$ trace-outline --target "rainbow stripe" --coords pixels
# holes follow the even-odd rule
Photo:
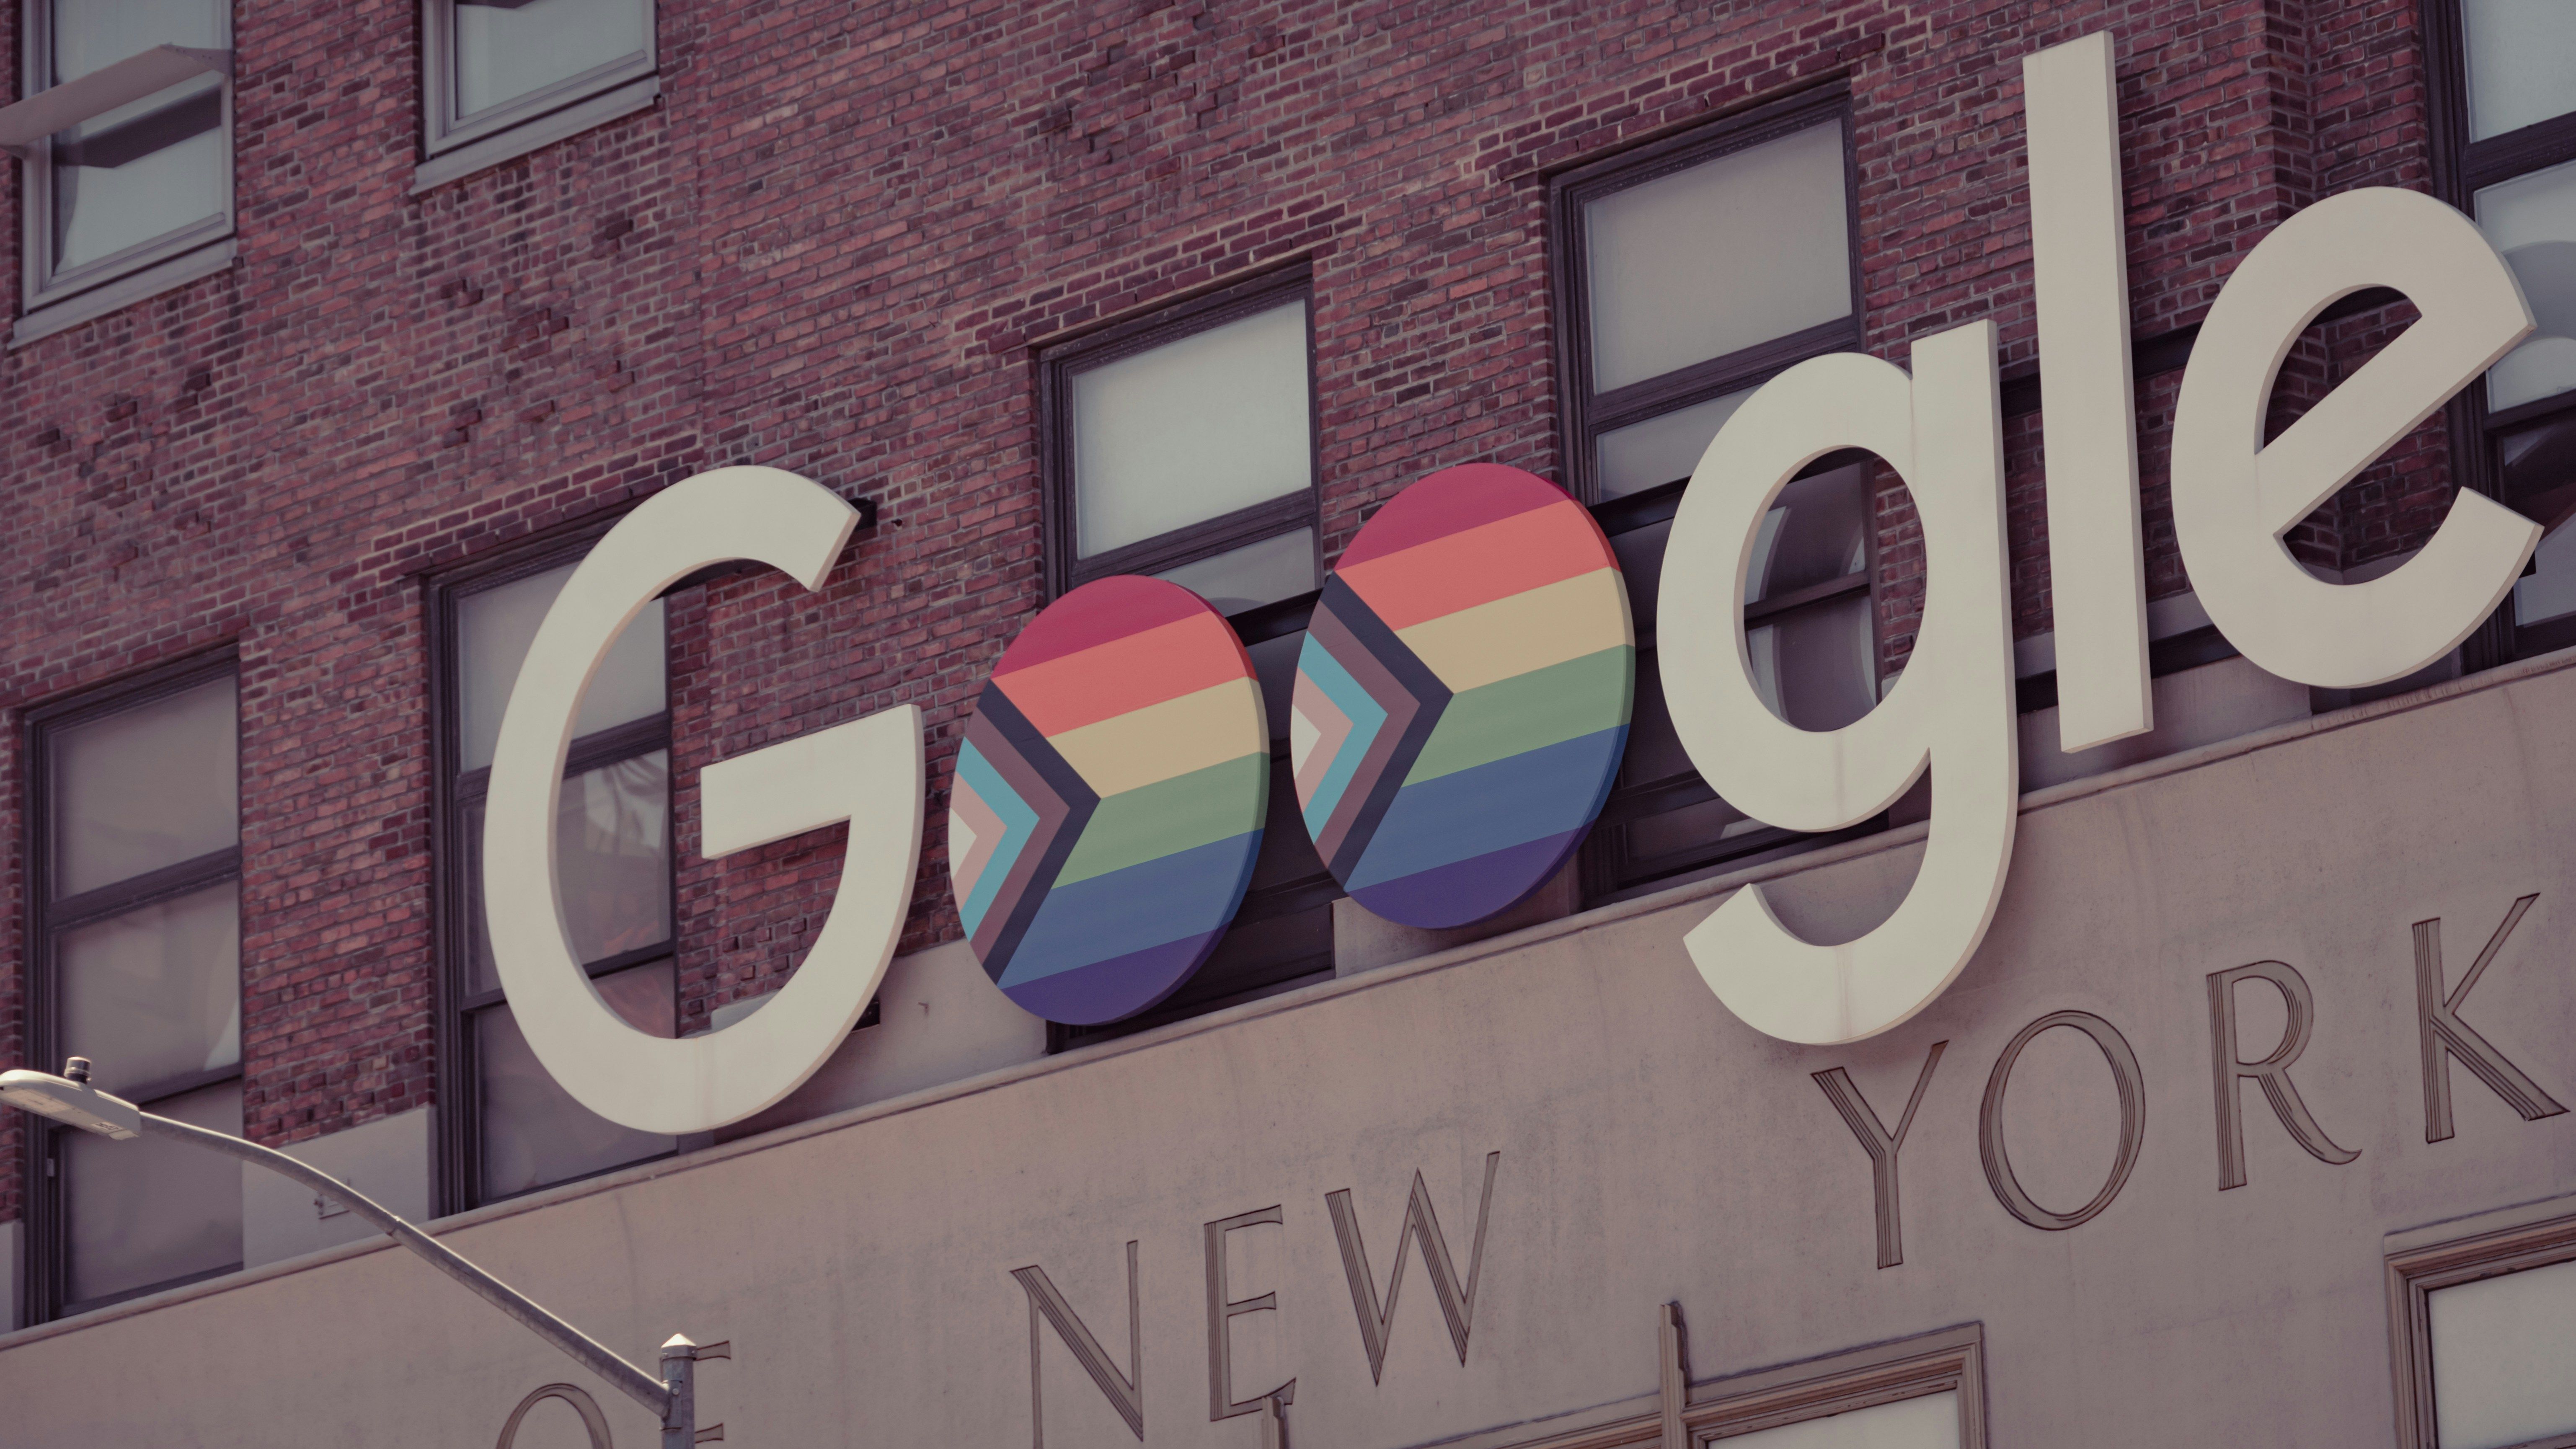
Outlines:
[[[1186,588],[1152,579],[1119,576],[1080,587],[1043,611],[1005,652],[969,721],[951,792],[949,851],[952,892],[973,948],[994,982],[1020,1006],[1058,1023],[1095,1024],[1145,1011],[1180,986],[1215,947],[1249,883],[1268,799],[1268,729],[1249,658],[1225,619]]]
[[[1327,580],[1300,658],[1292,703],[1291,750],[1300,809],[1327,867],[1357,901],[1384,918],[1425,928],[1463,925],[1511,907],[1546,881],[1581,842],[1615,778],[1630,720],[1635,648],[1623,581],[1606,539],[1585,510],[1544,479],[1501,465],[1467,465],[1432,474],[1390,501],[1359,533]]]

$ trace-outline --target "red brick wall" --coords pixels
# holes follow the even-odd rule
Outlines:
[[[1911,337],[1986,316],[2002,325],[2008,369],[2033,360],[2019,56],[2108,24],[2118,37],[2138,335],[2195,322],[2246,247],[2321,190],[2426,182],[2423,81],[2409,6],[2229,3],[1821,5],[766,4],[663,0],[661,106],[414,200],[419,28],[412,0],[320,6],[237,0],[239,266],[0,359],[12,407],[0,438],[9,502],[0,706],[14,710],[230,640],[242,653],[245,1027],[252,1135],[287,1141],[401,1110],[430,1096],[429,773],[422,577],[724,462],[770,463],[881,501],[883,519],[814,596],[773,575],[716,581],[671,610],[682,857],[695,850],[693,768],[772,739],[909,701],[926,710],[933,743],[932,825],[908,945],[954,934],[940,846],[948,758],[984,671],[1041,600],[1032,344],[1296,256],[1313,263],[1327,544],[1345,541],[1367,508],[1436,466],[1481,458],[1558,471],[1544,220],[1547,170],[1838,75],[1855,91],[1868,345],[1902,362]],[[819,924],[839,857],[830,833],[681,871],[684,1023],[787,972]],[[2338,501],[2337,547],[2399,548],[2445,498],[2439,433]],[[2037,417],[2008,425],[2016,606],[2025,632],[2048,623]],[[2180,589],[2162,467],[2174,377],[2140,384],[2153,591]],[[1901,491],[1881,510],[1889,660],[1908,649],[1921,569]],[[22,737],[12,729],[0,784],[9,840],[22,839]],[[0,933],[23,944],[22,860],[0,862]],[[0,1057],[23,1055],[20,981],[0,975]],[[15,1114],[0,1131],[0,1219],[18,1211]]]

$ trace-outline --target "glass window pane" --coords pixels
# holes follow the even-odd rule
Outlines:
[[[507,702],[535,633],[573,568],[570,564],[459,598],[460,769],[488,767]],[[662,712],[666,705],[664,606],[657,598],[617,639],[586,693],[576,721],[576,737]]]
[[[2535,572],[2516,581],[2514,597],[2515,622],[2523,627],[2576,613],[2576,528],[2562,527],[2544,538],[2534,557]]]
[[[1843,127],[1837,119],[1597,198],[1584,206],[1595,391],[1605,392],[1843,317],[1852,311]]]
[[[2576,7],[2563,0],[2464,0],[2471,139],[2483,139],[2576,110]]]
[[[1959,1396],[1953,1391],[1887,1403],[1723,1439],[1726,1449],[1959,1449]]]
[[[651,0],[454,0],[456,112],[463,119],[599,68],[642,56],[646,46]]]
[[[2485,189],[2475,195],[2474,210],[2478,224],[2512,267],[2532,310],[2538,331],[2487,373],[2489,407],[2500,410],[2576,388],[2576,163],[2566,163]]]
[[[1803,729],[1821,731],[1839,728],[1859,719],[1873,707],[1877,697],[1868,595],[1862,594],[1789,611],[1746,630],[1746,639],[1757,688],[1776,715]]]
[[[55,854],[52,894],[58,900],[238,843],[237,684],[228,676],[56,732],[51,737]]]
[[[1317,589],[1313,528],[1303,528],[1165,571],[1158,576],[1197,592],[1221,613],[1231,614]]]
[[[506,1005],[479,1012],[474,1019],[480,1092],[484,1193],[487,1199],[511,1195],[675,1150],[674,1138],[634,1131],[597,1116],[570,1097],[534,1057]],[[675,1036],[676,998],[673,963],[664,960],[597,979],[593,984],[610,1005],[640,1030],[662,1037]]]
[[[230,158],[221,133],[221,77],[208,73],[106,113],[54,136],[54,266],[65,269],[103,258],[222,213],[222,181]],[[211,0],[53,0],[51,83],[59,85],[161,44],[224,49],[221,16]]]
[[[1856,464],[1788,483],[1757,531],[1744,601],[1749,604],[1862,572],[1866,566],[1867,464]]]
[[[59,1133],[64,1180],[67,1296],[75,1309],[163,1284],[231,1269],[242,1262],[242,1163],[165,1137],[115,1141],[76,1130]],[[242,1085],[236,1080],[147,1105],[154,1113],[235,1136],[242,1131]]]
[[[1598,483],[1603,497],[1617,497],[1689,477],[1719,429],[1753,392],[1752,388],[1714,398],[1601,434],[1596,442]]]
[[[2545,1439],[2576,1429],[2576,1261],[2534,1268],[2434,1290],[2427,1295],[2438,1437],[2442,1449],[2487,1449]]]
[[[658,751],[565,779],[558,804],[557,874],[563,911],[578,958],[588,963],[664,942],[671,937],[668,754]],[[478,805],[466,814],[469,885],[475,902],[472,971],[475,992],[500,988],[480,907],[481,832],[485,814]]]
[[[228,882],[67,932],[59,940],[57,967],[61,998],[59,1017],[65,1054],[91,1057],[98,1085],[118,1093],[241,1061],[238,882]]]
[[[1306,304],[1300,299],[1074,374],[1072,388],[1078,552],[1085,558],[1313,486]]]

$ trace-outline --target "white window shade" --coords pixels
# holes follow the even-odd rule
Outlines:
[[[227,676],[63,730],[52,739],[56,862],[52,893],[57,900],[201,856],[238,842],[237,686]]]
[[[1956,1390],[1857,1409],[1826,1417],[1783,1425],[1721,1440],[1726,1449],[1960,1449],[1960,1409]]]
[[[518,3],[479,3],[459,0],[447,7],[453,23],[455,114],[462,121],[584,76],[641,60],[649,53],[652,12],[649,0],[522,0]]]
[[[2471,139],[2480,141],[2576,110],[2576,7],[2565,0],[2463,0],[2461,8],[2466,41]]]
[[[1093,556],[1313,487],[1306,305],[1301,298],[1075,374],[1071,379],[1075,508],[1079,557]]]
[[[2538,330],[2487,373],[2488,405],[2497,411],[2576,388],[2576,162],[2570,162],[2483,189],[2473,198],[2476,222],[2511,267],[2532,310]]]
[[[1604,393],[1850,315],[1853,307],[1842,125],[1837,118],[1586,202],[1583,219],[1591,321],[1593,389]]]
[[[224,19],[214,0],[51,0],[49,75],[54,89],[85,96],[86,115],[64,122],[53,138],[51,174],[52,269],[67,272],[144,249],[163,238],[220,222],[227,207],[229,148],[223,125],[223,67],[205,62],[224,53]],[[135,92],[145,79],[163,79],[163,89]]]
[[[57,947],[60,1035],[65,1054],[92,1058],[97,1086],[121,1094],[240,1063],[241,1049],[238,883],[231,880],[64,933]]]
[[[2562,1262],[2433,1290],[2427,1296],[2439,1449],[2493,1449],[2555,1438],[2576,1429],[2576,1262]]]
[[[464,596],[457,605],[461,735],[459,769],[472,770],[489,766],[504,712],[531,641],[574,566],[568,565]],[[664,605],[658,598],[619,636],[586,693],[575,726],[576,737],[660,713],[666,706]]]
[[[61,1134],[65,1189],[66,1282],[69,1304],[81,1308],[150,1288],[234,1268],[242,1261],[242,1165],[239,1160],[165,1137],[117,1141],[77,1131]],[[234,1080],[148,1106],[154,1113],[236,1137],[243,1131],[243,1085]]]

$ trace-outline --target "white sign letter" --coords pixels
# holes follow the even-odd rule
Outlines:
[[[1775,919],[1759,885],[1747,885],[1686,936],[1686,948],[1716,996],[1749,1025],[1777,1038],[1820,1045],[1864,1038],[1901,1024],[1938,996],[1972,956],[1988,927],[2008,868],[2019,804],[1995,327],[1983,321],[1915,341],[1915,375],[1863,354],[1835,354],[1802,362],[1765,385],[1725,424],[1700,461],[1675,518],[1661,582],[1660,644],[1665,692],[1683,745],[1708,783],[1733,806],[1773,825],[1814,832],[1850,826],[1886,808],[1931,767],[1937,776],[1933,818],[1916,882],[1889,920],[1853,942],[1821,946],[1796,939]],[[1911,487],[1922,528],[1928,578],[1924,611],[1909,668],[1873,712],[1837,731],[1805,732],[1778,718],[1755,689],[1741,606],[1761,524],[1784,485],[1811,460],[1842,447],[1863,447],[1889,463]]]
[[[2466,216],[2425,195],[2391,188],[2368,188],[2332,196],[2289,219],[2264,239],[2231,275],[2201,328],[2181,387],[2172,442],[2172,496],[2177,538],[2193,585],[2212,620],[2249,660],[2277,676],[2314,686],[2351,689],[2400,678],[2446,655],[2498,606],[2538,542],[2542,528],[2483,496],[2462,490],[2423,551],[2387,575],[2359,584],[2330,584],[2305,572],[2279,541],[2287,532],[2533,330],[2532,318],[2511,271]],[[2265,415],[2277,370],[2304,330],[2330,303],[2373,286],[2394,287],[2414,301],[2422,317],[2267,446],[2263,440]]]
[[[2116,87],[2111,36],[2100,32],[2023,58],[2035,290],[2042,379],[2051,590],[2061,749],[2069,753],[2146,731],[2153,723],[2147,632]]]
[[[638,1130],[668,1135],[704,1131],[749,1117],[788,1095],[832,1054],[876,991],[906,918],[925,812],[922,719],[909,704],[706,767],[700,777],[703,852],[709,859],[846,820],[850,826],[841,878],[826,923],[791,981],[759,1012],[718,1032],[673,1041],[632,1028],[596,992],[575,955],[561,914],[555,866],[558,789],[581,697],[619,632],[671,583],[706,565],[743,558],[767,563],[818,589],[855,525],[856,511],[817,484],[773,468],[735,466],[695,475],[647,501],[604,536],[566,582],[530,646],[503,719],[492,764],[484,836],[484,888],[490,943],[504,988],[529,1047],[568,1093],[596,1114]]]

